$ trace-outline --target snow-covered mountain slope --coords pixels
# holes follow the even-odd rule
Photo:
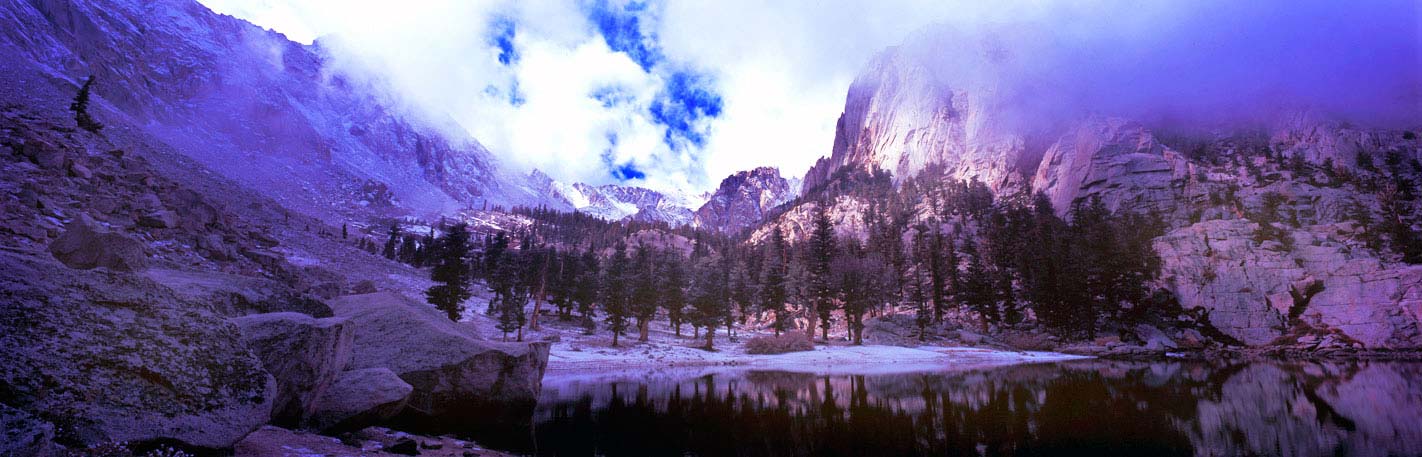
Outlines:
[[[536,169],[528,178],[531,186],[542,190],[551,200],[560,202],[572,209],[612,221],[633,220],[667,223],[674,226],[687,225],[693,221],[693,210],[706,201],[706,196],[698,196],[685,193],[664,193],[645,188],[612,184],[597,186],[580,183],[568,184],[554,180]]]
[[[448,121],[417,118],[404,112],[378,88],[357,84],[370,78],[356,78],[330,67],[320,45],[304,46],[243,21],[215,13],[192,0],[98,0],[44,1],[2,0],[0,12],[6,26],[0,29],[0,56],[14,65],[13,70],[37,83],[70,87],[70,93],[89,75],[96,77],[94,111],[100,122],[133,124],[206,166],[249,187],[278,197],[286,206],[315,214],[331,214],[353,206],[430,214],[484,204],[537,204],[544,200],[516,176],[504,174],[490,152]]]
[[[773,167],[762,167],[751,170],[739,172],[723,179],[718,188],[702,206],[695,213],[695,226],[735,233],[760,223],[769,210],[794,198],[798,193],[798,189],[791,186],[791,182],[781,176],[779,170]]]

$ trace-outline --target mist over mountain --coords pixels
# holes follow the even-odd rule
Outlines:
[[[1091,115],[1136,118],[1157,127],[1207,128],[1254,123],[1269,125],[1293,111],[1313,110],[1335,119],[1380,127],[1404,127],[1416,125],[1421,99],[1422,60],[1418,42],[1418,5],[1408,2],[1377,2],[1360,5],[1310,1],[1287,4],[1220,2],[1144,5],[1137,8],[1109,2],[1060,7],[1052,18],[970,26],[938,25],[918,32],[893,53],[924,66],[931,81],[947,90],[975,93],[982,104],[1022,132],[1053,128],[1065,120]]]

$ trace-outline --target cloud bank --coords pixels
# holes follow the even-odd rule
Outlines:
[[[912,39],[904,50],[926,64],[942,85],[989,94],[995,110],[1031,127],[1046,128],[1090,114],[1122,116],[1176,126],[1211,127],[1280,119],[1281,114],[1307,110],[1345,121],[1384,127],[1417,126],[1422,116],[1422,3],[1395,1],[1350,2],[1302,1],[1285,3],[1263,2],[1199,1],[1135,5],[1123,2],[1059,8],[1031,21],[938,26]]]
[[[240,17],[307,43],[318,38],[340,69],[367,75],[393,89],[392,97],[420,112],[451,118],[506,162],[524,172],[535,167],[562,181],[642,185],[661,190],[708,190],[732,172],[770,164],[796,176],[829,150],[848,87],[865,63],[884,48],[905,41],[942,83],[955,87],[992,90],[1004,109],[1035,126],[1090,113],[1161,119],[1224,120],[1254,116],[1284,107],[1311,107],[1365,122],[1416,123],[1422,75],[1422,14],[1417,3],[1397,0],[1358,2],[1303,1],[1286,3],[1209,0],[1190,2],[1140,2],[1108,0],[1069,3],[1023,0],[984,2],[925,0],[759,2],[746,0],[656,2],[616,0],[549,2],[430,0],[408,4],[371,0],[200,0],[214,10]]]

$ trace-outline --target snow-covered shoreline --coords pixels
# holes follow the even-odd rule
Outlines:
[[[550,354],[547,372],[554,374],[615,370],[640,370],[666,368],[723,366],[730,367],[819,373],[823,374],[846,373],[884,373],[955,369],[967,369],[1030,363],[1053,362],[1080,359],[1090,357],[1050,352],[1008,351],[969,347],[930,346],[908,347],[875,345],[857,346],[817,346],[815,350],[774,355],[748,355],[736,346],[714,353],[694,348],[660,344],[630,347],[616,350],[609,348],[588,349],[556,344]]]

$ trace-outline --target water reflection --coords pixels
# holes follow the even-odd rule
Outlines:
[[[1090,360],[967,371],[879,375],[830,375],[761,371],[718,371],[695,373],[632,374],[622,377],[549,377],[528,437],[502,434],[491,442],[510,450],[552,456],[629,455],[734,455],[757,456],[806,455],[1155,455],[1422,455],[1422,364],[1411,362],[1267,363],[1221,366],[1193,363],[1140,363]]]

